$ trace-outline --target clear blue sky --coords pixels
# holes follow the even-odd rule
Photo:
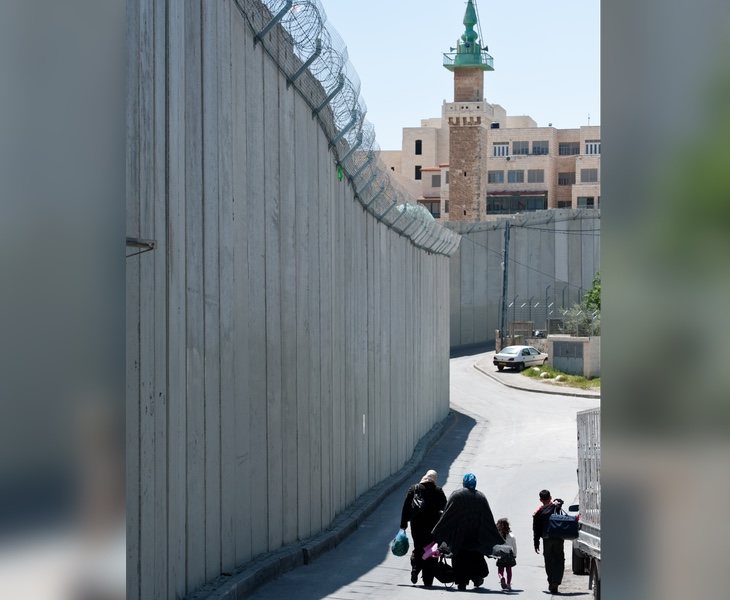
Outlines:
[[[509,115],[530,115],[541,126],[553,125],[560,128],[570,128],[588,124],[600,125],[600,0],[525,0],[517,1],[476,0],[484,41],[494,59],[495,71],[485,73],[485,96],[488,102],[502,105]],[[442,102],[453,100],[453,75],[442,67],[442,54],[449,51],[464,30],[462,22],[466,0],[321,0],[330,24],[337,30],[347,46],[350,60],[362,82],[362,95],[368,107],[368,120],[374,124],[380,148],[386,150],[400,149],[402,127],[420,125],[420,119],[440,116]]]

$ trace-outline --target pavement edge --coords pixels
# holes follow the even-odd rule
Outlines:
[[[479,365],[479,362],[474,362],[473,367],[494,381],[506,387],[540,394],[546,394],[587,398],[600,399],[600,395],[583,393],[582,392],[566,391],[566,388],[560,388],[560,390],[542,389],[536,389],[531,387],[514,385],[503,381],[489,372]]]

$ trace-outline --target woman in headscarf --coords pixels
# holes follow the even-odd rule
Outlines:
[[[473,581],[475,587],[480,587],[488,573],[488,567],[484,556],[492,554],[492,550],[495,545],[505,543],[497,529],[490,506],[485,496],[476,489],[476,476],[472,473],[466,473],[463,478],[463,487],[451,494],[441,517],[432,531],[435,541],[439,543],[445,542],[451,551],[456,584],[459,590],[465,590],[469,580]]]
[[[417,583],[419,572],[422,572],[423,581],[425,586],[432,586],[437,559],[433,558],[423,560],[424,549],[435,541],[431,532],[446,504],[446,497],[441,487],[437,486],[437,472],[433,470],[428,470],[421,479],[419,483],[410,487],[403,504],[400,526],[404,531],[410,521],[413,543],[413,550],[411,556],[411,580],[413,584]]]

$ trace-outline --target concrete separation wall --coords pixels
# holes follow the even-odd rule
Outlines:
[[[408,483],[415,469],[427,452],[449,428],[456,418],[451,412],[448,417],[433,427],[418,443],[410,460],[397,472],[372,488],[365,494],[359,498],[323,532],[300,543],[287,546],[252,561],[235,573],[222,576],[206,585],[190,596],[187,600],[234,600],[250,592],[267,581],[287,571],[310,562],[325,552],[335,547],[359,526],[378,506],[386,496]]]
[[[321,123],[260,44],[254,44],[251,26],[231,0],[135,0],[129,3],[129,64],[128,236],[156,241],[156,248],[127,260],[127,594],[129,598],[184,598],[225,573],[233,574],[258,559],[265,565],[271,556],[290,566],[324,549],[331,541],[310,542],[340,519],[348,520],[352,504],[404,467],[422,437],[448,414],[448,256],[427,251],[365,210],[355,197],[349,178],[339,179],[336,161]],[[292,557],[283,549],[310,539],[307,551]]]
[[[600,211],[592,209],[552,209],[509,217],[511,230],[508,262],[507,321],[533,321],[537,329],[544,329],[545,317],[561,317],[560,309],[569,307],[580,299],[591,287],[594,274],[600,270]],[[495,330],[500,329],[505,220],[471,223],[448,222],[447,226],[462,235],[458,251],[452,255],[450,273],[450,343],[452,349],[490,344],[495,341]]]

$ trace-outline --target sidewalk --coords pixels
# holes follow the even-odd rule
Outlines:
[[[542,380],[529,378],[514,370],[506,370],[499,372],[492,362],[495,352],[491,351],[483,355],[474,363],[474,367],[485,375],[501,384],[511,388],[532,392],[568,396],[591,398],[601,398],[601,391],[585,390],[578,388],[548,383]]]

